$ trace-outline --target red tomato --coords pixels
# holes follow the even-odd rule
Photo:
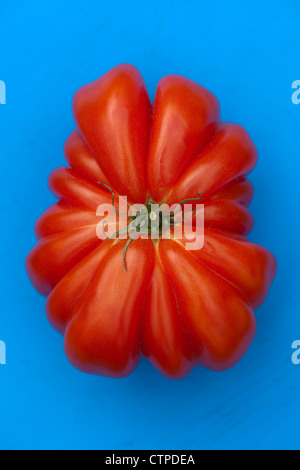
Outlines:
[[[253,219],[247,208],[253,196],[253,188],[246,176],[255,166],[257,155],[255,147],[246,131],[241,126],[220,122],[218,101],[209,91],[188,79],[174,75],[165,77],[159,82],[153,108],[140,72],[131,65],[119,65],[94,82],[81,88],[74,96],[74,113],[77,127],[65,144],[65,155],[70,168],[58,168],[51,174],[49,184],[52,191],[60,199],[39,218],[35,227],[38,243],[27,257],[26,266],[32,283],[41,294],[48,296],[46,308],[50,323],[65,336],[64,344],[67,357],[74,366],[86,372],[122,378],[132,373],[143,355],[168,378],[183,378],[196,364],[218,371],[227,369],[237,363],[247,350],[255,334],[256,324],[253,312],[264,300],[276,271],[276,261],[269,251],[248,241],[246,237],[253,227]],[[96,230],[100,219],[96,212],[99,204],[112,204],[112,192],[116,199],[116,211],[119,206],[118,195],[128,197],[129,204],[150,202],[177,204],[186,199],[200,199],[205,211],[204,245],[200,250],[187,250],[185,238],[177,240],[160,237],[157,241],[147,237],[134,240],[127,247],[129,239],[99,239]]]

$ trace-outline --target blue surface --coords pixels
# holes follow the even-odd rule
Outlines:
[[[0,365],[0,448],[175,449],[277,449],[300,448],[299,426],[300,416],[300,368],[291,363],[291,343],[300,338],[299,293],[299,236],[300,106],[292,104],[292,81],[299,79],[300,36],[299,1],[291,0],[214,2],[210,0],[126,2],[104,2],[93,0],[14,1],[2,0],[0,8],[0,79],[6,83],[7,105],[0,105],[1,205],[1,281],[0,340],[5,341],[7,349],[7,365]],[[82,374],[71,367],[64,356],[62,338],[47,322],[44,311],[45,300],[35,292],[26,275],[24,267],[25,256],[35,243],[33,228],[35,220],[55,200],[47,188],[47,178],[52,169],[64,164],[63,143],[74,127],[71,107],[72,97],[76,89],[101,75],[113,66],[123,62],[133,63],[141,70],[152,97],[158,80],[165,74],[178,73],[197,81],[215,93],[220,100],[222,120],[240,123],[248,130],[259,150],[259,163],[250,178],[255,185],[255,197],[251,207],[256,224],[250,238],[270,249],[277,256],[279,270],[266,302],[257,312],[258,331],[250,351],[234,369],[218,374],[198,368],[182,381],[174,382],[163,377],[145,361],[126,379],[116,380]]]

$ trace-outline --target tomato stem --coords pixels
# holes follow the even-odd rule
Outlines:
[[[190,198],[185,199],[179,202],[178,206],[172,214],[164,212],[154,201],[150,200],[148,202],[146,208],[139,211],[133,216],[121,213],[115,209],[115,196],[113,191],[107,184],[100,182],[97,183],[105,187],[110,191],[112,198],[112,206],[116,214],[132,219],[129,225],[115,232],[111,237],[107,237],[105,231],[105,220],[103,223],[103,233],[106,239],[110,240],[118,236],[123,231],[128,231],[129,237],[124,247],[122,257],[125,270],[127,273],[126,255],[129,245],[135,238],[141,234],[151,235],[154,234],[157,236],[161,237],[163,230],[168,226],[173,226],[189,219],[182,218],[184,219],[176,221],[173,219],[180,209],[180,206],[192,201],[199,201],[203,195],[198,191],[198,197]],[[193,217],[196,211],[197,210],[193,207],[191,216],[189,218]],[[134,234],[132,237],[128,230],[132,229]],[[157,219],[156,225],[153,226],[151,222]],[[153,210],[153,204],[155,207]]]
[[[190,198],[183,200],[180,202],[179,201],[179,205],[181,205],[187,203],[191,201],[196,201],[201,199],[202,195],[202,193],[200,192],[196,193],[198,194],[198,197],[194,198]]]
[[[133,237],[129,237],[129,238],[126,243],[123,250],[123,257],[122,255],[123,263],[124,267],[126,272],[128,272],[127,270],[126,257],[126,253],[128,248],[130,244],[138,234],[137,234]]]
[[[112,204],[113,210],[114,210],[116,214],[132,219],[135,217],[127,214],[123,214],[116,210],[114,204],[115,200],[115,196],[113,191],[111,190],[113,189],[104,183],[99,181],[96,183],[99,184],[107,188],[110,192],[112,196]]]

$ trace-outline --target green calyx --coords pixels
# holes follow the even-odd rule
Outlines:
[[[121,213],[115,209],[115,196],[111,188],[107,185],[101,182],[97,183],[107,188],[111,192],[112,198],[112,206],[116,214],[127,217],[130,221],[128,225],[113,234],[109,239],[113,239],[118,237],[119,242],[121,232],[127,232],[129,237],[127,240],[123,250],[123,254],[122,258],[125,271],[127,272],[126,258],[126,254],[130,244],[134,239],[142,235],[150,236],[153,239],[158,239],[162,238],[165,231],[170,231],[171,227],[187,219],[175,220],[176,215],[181,211],[181,206],[190,202],[195,202],[200,200],[202,195],[199,192],[197,197],[185,199],[179,202],[173,211],[166,210],[166,204],[157,204],[153,201],[149,200],[146,205],[136,211],[135,215],[129,215]],[[106,239],[108,239],[105,233],[105,220],[103,223],[103,232]],[[195,213],[195,208],[193,208],[191,216],[188,218],[192,218]]]

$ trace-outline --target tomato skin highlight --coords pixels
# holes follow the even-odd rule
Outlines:
[[[256,322],[253,313],[248,305],[240,297],[234,288],[211,270],[201,263],[178,242],[171,240],[160,240],[160,255],[164,267],[175,289],[178,306],[187,328],[192,346],[193,353],[198,364],[215,371],[227,370],[239,361],[252,342],[256,329]]]
[[[143,317],[142,344],[142,351],[144,356],[159,370],[168,377],[174,379],[179,379],[184,377],[192,368],[194,364],[193,355],[189,343],[187,332],[184,327],[184,323],[177,306],[177,302],[174,290],[166,274],[158,255],[157,256],[155,267],[150,284],[145,304]]]
[[[127,254],[128,272],[124,270],[123,265],[119,261],[122,256],[125,241],[120,242],[112,247],[98,268],[90,284],[82,306],[71,319],[67,326],[64,345],[67,357],[73,365],[86,372],[114,377],[124,377],[128,375],[134,370],[140,359],[140,312],[154,267],[154,246],[152,240],[135,240]]]
[[[152,118],[152,108],[142,76],[136,68],[128,64],[123,65],[115,67],[94,82],[83,87],[76,92],[73,102],[74,117],[77,125],[84,139],[95,154],[96,161],[100,162],[105,174],[120,195],[126,195],[132,203],[144,203],[147,195],[146,171],[145,164],[149,147]]]
[[[216,97],[203,87],[181,76],[171,75],[163,78],[158,85],[154,105],[154,114],[152,135],[147,165],[149,191],[152,199],[159,202],[163,200],[178,178],[194,157],[208,144],[216,130],[219,122],[219,105]]]
[[[255,191],[246,176],[256,165],[257,151],[248,133],[239,125],[220,122],[218,100],[210,91],[185,78],[173,74],[160,79],[152,106],[142,76],[134,66],[125,63],[114,68],[93,83],[84,86],[74,95],[73,108],[77,127],[67,139],[64,151],[68,166],[55,169],[49,176],[49,188],[59,200],[41,215],[34,228],[38,243],[27,256],[26,269],[35,288],[43,295],[47,296],[46,311],[49,321],[64,337],[64,350],[71,364],[84,372],[117,378],[125,377],[133,372],[142,357],[146,357],[159,372],[171,379],[182,379],[197,365],[216,371],[227,370],[239,362],[253,341],[256,329],[254,310],[264,302],[277,270],[276,259],[267,249],[248,241],[247,236],[255,223],[248,207]],[[185,234],[180,240],[164,239],[153,240],[147,235],[130,240],[128,235],[122,240],[99,238],[99,225],[105,219],[111,225],[119,208],[119,196],[127,196],[129,206],[134,203],[146,204],[150,201],[172,205],[191,198],[204,205],[204,242],[201,249],[189,250]],[[113,216],[99,216],[97,209],[102,204],[111,205],[114,194]],[[197,211],[189,223],[195,221]]]

